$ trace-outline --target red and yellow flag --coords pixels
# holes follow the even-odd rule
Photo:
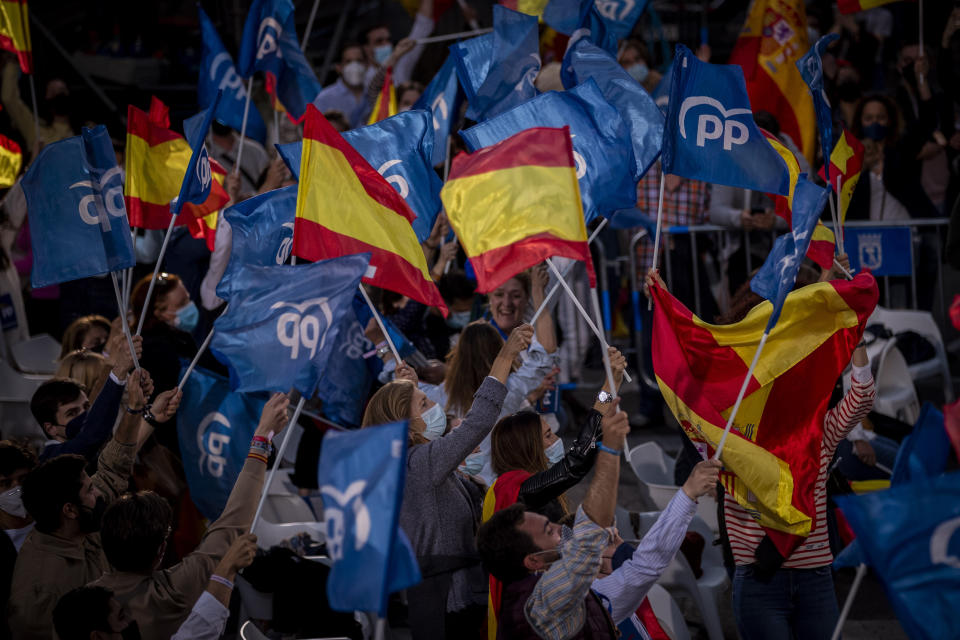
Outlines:
[[[837,0],[837,6],[841,14],[849,14],[878,7],[895,1],[897,0]]]
[[[721,455],[725,469],[733,474],[725,484],[733,497],[763,526],[785,558],[810,534],[815,518],[814,486],[818,473],[824,420],[834,382],[846,367],[879,297],[876,282],[869,273],[861,272],[850,281],[838,280],[805,286],[787,296],[780,320],[771,331]],[[705,323],[662,288],[654,287],[653,368],[664,399],[687,434],[694,442],[705,444],[712,456],[773,309],[769,300],[758,305],[739,323],[721,326]]]
[[[548,3],[548,0],[500,0],[499,4],[509,9],[522,13],[542,18],[543,14]]]
[[[371,125],[397,114],[398,112],[396,91],[392,79],[392,69],[387,68],[385,73],[384,80],[380,93],[378,95],[368,120],[367,125]]]
[[[844,222],[851,199],[859,179],[863,164],[864,148],[862,144],[852,133],[845,129],[842,135],[834,146],[830,159],[830,181],[835,192],[838,175],[841,186],[838,199],[839,214],[841,222]],[[819,173],[820,177],[826,180],[825,168],[821,168]]]
[[[591,286],[595,286],[595,275],[589,250],[569,128],[532,128],[471,154],[461,153],[453,160],[448,180],[440,193],[448,218],[476,273],[479,293],[491,292],[514,275],[555,255],[585,261]]]
[[[4,188],[13,186],[20,172],[22,164],[22,154],[19,145],[5,136],[0,135],[0,188]]]
[[[0,49],[6,50],[16,54],[22,71],[26,73],[33,73],[32,47],[29,26],[29,16],[27,0],[0,0]]]
[[[153,97],[149,113],[130,105],[128,109],[128,126],[125,155],[125,201],[131,227],[150,229],[166,229],[170,221],[170,202],[178,196],[192,153],[189,143],[179,134],[170,130],[169,110],[159,99]],[[177,220],[177,226],[186,225],[191,217],[202,217],[218,210],[230,200],[222,184],[225,171],[211,158],[211,173],[215,179],[208,200],[200,205],[185,203],[183,211],[189,215]]]
[[[817,132],[813,100],[795,62],[809,50],[804,0],[755,0],[751,6],[745,23],[730,58],[730,63],[740,65],[743,69],[748,93],[753,111],[766,111],[775,116],[781,128],[798,146],[809,161],[813,161]]]
[[[369,251],[372,255],[364,282],[405,295],[426,305],[439,307],[446,317],[448,309],[430,275],[424,254],[411,225],[416,216],[396,190],[339,134],[313,105],[307,105],[293,242],[293,255],[313,261]]]
[[[215,248],[215,241],[217,225],[220,213],[220,210],[216,210],[201,217],[193,216],[187,216],[187,223],[188,229],[192,237],[199,239],[204,239],[209,250],[213,252]],[[211,159],[211,175],[215,184],[222,186],[225,180],[227,172],[220,164]]]

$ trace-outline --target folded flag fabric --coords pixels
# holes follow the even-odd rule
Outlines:
[[[33,73],[32,48],[29,25],[29,14],[27,0],[0,0],[0,48],[16,55],[21,69],[25,73]]]
[[[540,18],[544,13],[545,9],[548,4],[549,0],[501,0],[496,6],[501,6],[513,11]]]
[[[570,35],[581,25],[583,12],[593,5],[597,15],[603,19],[606,30],[616,42],[629,36],[638,20],[649,4],[649,0],[550,0],[543,14],[544,21],[559,33]]]
[[[448,310],[430,275],[424,255],[412,226],[417,217],[403,198],[329,123],[314,106],[307,107],[302,153],[293,249],[295,255],[312,261],[362,252],[371,252],[370,264],[364,282],[405,295],[427,305],[439,307],[445,316]]]
[[[380,617],[386,617],[389,594],[416,585],[421,579],[418,562],[403,531],[398,526],[404,490],[408,425],[405,421],[353,431],[328,431],[323,439],[318,475],[318,485],[323,498],[327,548],[333,564],[327,583],[327,593],[331,608],[340,611],[376,611]]]
[[[490,69],[494,48],[494,34],[491,32],[455,43],[449,47],[450,55],[454,61],[457,77],[469,104],[476,104],[478,92]]]
[[[836,193],[838,177],[840,181],[840,190],[838,194],[838,212],[841,222],[845,222],[846,216],[852,196],[861,174],[863,164],[864,146],[849,130],[844,129],[833,148],[829,162],[830,178],[829,183]],[[825,167],[821,167],[819,174],[825,181],[827,180]]]
[[[477,278],[479,292],[490,292],[516,274],[555,255],[585,261],[591,286],[596,286],[581,204],[569,128],[560,129],[536,128],[523,131],[507,139],[468,155],[460,154],[452,162],[450,174],[441,194],[448,218],[470,260]]]
[[[495,116],[536,96],[538,92],[533,83],[541,67],[539,52],[538,21],[536,17],[508,9],[501,5],[494,5],[493,10],[494,29],[490,64],[473,98],[469,100],[466,116],[474,121],[482,121]]]
[[[372,359],[363,358],[365,354],[376,347],[364,335],[365,323],[359,321],[356,311],[356,299],[353,307],[345,312],[338,337],[326,369],[322,375],[315,394],[322,402],[323,414],[336,424],[358,428],[361,424],[366,401],[375,378]],[[369,310],[365,303],[361,300],[364,309]]]
[[[822,157],[826,158],[831,156],[833,140],[831,106],[824,85],[824,78],[822,60],[822,56],[828,46],[841,36],[836,33],[831,33],[820,38],[803,57],[795,62],[802,78],[808,87],[813,101],[817,128],[820,135],[821,151]],[[827,180],[827,184],[832,184],[831,180]]]
[[[841,14],[850,14],[882,6],[897,0],[837,0],[837,8]]]
[[[68,138],[45,146],[28,169],[21,182],[27,206],[33,255],[31,283],[34,288],[106,273],[135,266],[132,242],[122,195],[122,170],[117,166],[112,144],[105,125],[84,129],[80,136]]]
[[[810,534],[815,517],[813,487],[819,469],[812,461],[818,460],[830,392],[860,340],[866,322],[878,302],[878,288],[872,275],[861,272],[850,281],[838,280],[805,286],[787,296],[780,321],[774,326],[759,359],[721,455],[725,469],[731,473],[724,485],[737,502],[751,512],[785,558]],[[774,306],[766,301],[752,309],[742,321],[731,325],[711,325],[698,318],[664,289],[654,286],[653,362],[655,375],[666,402],[688,436],[713,455]]]
[[[950,447],[949,436],[945,427],[945,415],[930,403],[925,402],[910,434],[904,438],[898,451],[891,478],[891,485],[898,485],[942,474],[946,470],[950,456]]]
[[[389,68],[385,71],[383,84],[381,90],[378,94],[369,118],[367,124],[371,125],[397,114],[398,111],[397,102],[396,90],[393,83],[392,74],[392,70]]]
[[[0,134],[0,188],[12,187],[20,173],[22,165],[22,155],[20,147],[16,142]]]
[[[171,212],[175,215],[179,214],[185,203],[200,205],[204,204],[210,195],[213,182],[210,159],[205,144],[206,137],[218,105],[222,96],[222,92],[218,92],[210,108],[205,109],[184,122],[184,131],[186,140],[191,148],[191,156],[186,169],[179,193],[171,205]]]
[[[187,217],[187,228],[192,237],[204,240],[207,248],[212,252],[215,248],[216,231],[220,214],[219,210],[198,217],[191,216]],[[214,184],[222,188],[227,174],[223,167],[213,160],[210,160],[210,167],[211,176]]]
[[[433,139],[432,166],[443,165],[446,161],[447,143],[448,138],[452,133],[453,124],[459,113],[460,103],[463,93],[460,89],[457,73],[457,67],[455,57],[451,53],[413,107],[414,110],[422,109],[432,113],[432,124],[434,131]]]

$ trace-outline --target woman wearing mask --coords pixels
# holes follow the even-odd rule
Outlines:
[[[486,578],[480,567],[475,544],[482,495],[478,486],[457,472],[458,465],[474,450],[493,427],[507,393],[506,382],[515,360],[533,339],[533,327],[520,325],[502,346],[462,423],[445,437],[446,419],[442,406],[432,401],[409,379],[396,380],[384,386],[370,399],[363,421],[364,427],[400,420],[409,420],[409,447],[407,455],[407,472],[400,523],[416,554],[424,581],[408,591],[411,630],[415,640],[441,638],[480,638],[486,607]]]
[[[96,353],[103,353],[107,345],[108,339],[111,334],[111,323],[106,317],[98,315],[90,315],[75,319],[66,329],[63,336],[60,359],[79,349],[84,349]]]

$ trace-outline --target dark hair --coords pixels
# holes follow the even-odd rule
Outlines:
[[[399,85],[396,90],[396,96],[398,100],[402,99],[403,94],[408,91],[415,91],[422,95],[426,87],[421,83],[416,81],[407,81]]]
[[[728,311],[715,317],[715,324],[720,325],[734,324],[744,319],[747,314],[756,306],[764,301],[764,298],[754,292],[750,286],[753,275],[752,273],[750,278],[739,287],[732,297]],[[817,283],[821,274],[819,266],[808,258],[804,258],[797,275],[792,292],[805,286]]]
[[[231,135],[234,130],[231,126],[217,119],[214,119],[211,124],[211,128],[214,134],[218,136],[227,136]],[[149,275],[148,277],[147,277],[149,282]]]
[[[56,423],[56,415],[61,405],[73,402],[78,399],[81,393],[86,391],[83,385],[76,381],[68,378],[54,378],[43,383],[34,393],[31,399],[30,406],[31,412],[42,429],[45,423]]]
[[[534,474],[544,471],[550,467],[543,448],[542,422],[539,414],[531,410],[524,410],[505,417],[498,421],[491,432],[491,461],[494,474],[501,475],[512,470],[521,470]]]
[[[156,317],[155,312],[165,295],[173,291],[181,280],[177,275],[162,272],[157,275],[157,280],[147,309],[143,309],[152,275],[144,276],[136,285],[131,296],[132,310],[138,320],[141,313],[146,315],[143,325],[143,329],[148,329],[162,322]]]
[[[477,535],[477,545],[484,570],[505,584],[525,578],[529,573],[522,561],[527,555],[540,551],[529,534],[519,529],[526,511],[523,503],[517,503],[493,514],[491,518],[480,526]]]
[[[109,320],[105,317],[100,315],[93,314],[82,317],[76,319],[68,326],[63,335],[62,345],[60,355],[61,360],[69,354],[82,348],[84,340],[91,329],[98,327],[106,331],[109,337],[112,328]]]
[[[472,405],[473,397],[486,377],[504,342],[497,330],[486,321],[478,320],[469,324],[461,331],[460,338],[457,343],[447,356],[447,366],[444,382],[444,389],[448,397],[446,409],[458,415],[465,415]]]
[[[22,483],[22,498],[25,509],[36,521],[36,529],[44,533],[53,533],[61,524],[63,505],[68,504],[79,504],[86,461],[82,456],[74,454],[65,454],[50,459],[42,463],[25,476]]]
[[[108,621],[110,613],[110,602],[114,595],[112,591],[104,587],[96,586],[82,586],[69,591],[60,598],[53,610],[52,617],[55,631],[60,640],[89,640],[90,634],[95,631],[110,631]]]
[[[369,36],[372,31],[379,29],[386,29],[391,39],[393,38],[392,32],[390,28],[386,23],[382,22],[376,22],[369,25],[362,31],[363,37],[363,43],[365,46],[368,42]]]
[[[443,275],[438,282],[438,288],[441,295],[445,302],[449,303],[455,300],[470,299],[474,298],[476,287],[476,282],[469,279],[463,270],[451,270],[450,272]]]
[[[872,102],[876,102],[882,104],[887,111],[889,123],[887,127],[887,136],[883,143],[886,145],[891,145],[895,143],[899,137],[902,119],[898,108],[895,102],[885,95],[879,94],[872,94],[862,98],[856,105],[852,121],[850,124],[850,129],[854,136],[858,138],[863,138],[863,128],[861,122],[862,116],[866,105]]]
[[[150,572],[153,568],[153,564],[162,545],[168,536],[173,517],[172,509],[164,498],[151,491],[142,491],[136,494],[126,494],[109,506],[104,513],[100,531],[103,549],[108,561],[115,570],[130,572]]]
[[[0,442],[0,475],[8,476],[19,470],[24,469],[30,470],[37,464],[37,458],[33,451],[21,444],[10,440],[4,440]]]

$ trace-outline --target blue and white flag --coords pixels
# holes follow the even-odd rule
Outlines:
[[[229,368],[232,388],[239,391],[288,391],[292,386],[308,397],[312,396],[337,339],[342,319],[369,264],[370,253],[339,257],[306,265],[245,266],[234,277],[228,310],[215,321],[210,351]]]
[[[663,115],[649,94],[617,62],[615,58],[587,40],[580,40],[568,48],[562,63],[561,75],[565,88],[571,88],[592,78],[609,104],[616,108],[629,130],[634,159],[634,180],[639,182],[659,156],[662,144],[665,120]]]
[[[944,414],[927,401],[921,408],[920,415],[910,433],[902,442],[898,450],[891,478],[891,484],[896,485],[941,474],[945,471],[950,457],[951,447],[949,438],[944,425]]]
[[[455,57],[451,54],[447,58],[443,65],[412,108],[426,110],[432,114],[432,124],[434,132],[433,143],[432,165],[437,166],[445,163],[448,137],[452,134],[454,122],[458,115],[462,96],[457,75]]]
[[[195,368],[185,384],[177,419],[178,438],[184,469],[192,500],[204,517],[212,522],[220,516],[248,454],[251,441],[269,395],[232,392],[227,379],[201,368]],[[179,377],[185,372],[185,365]]]
[[[364,354],[374,349],[374,345],[365,336],[363,327],[352,307],[345,311],[336,343],[328,361],[328,365],[317,386],[316,395],[322,402],[322,410],[327,418],[339,425],[357,427],[361,425],[365,404],[377,372],[373,365],[383,366],[379,358],[365,358]]]
[[[540,69],[538,22],[536,17],[511,10],[499,4],[493,6],[494,24],[492,58],[488,71],[477,91],[475,98],[469,101],[466,116],[477,121],[489,119],[536,96],[538,92],[533,84]]]
[[[352,431],[328,431],[323,439],[318,475],[318,483],[323,501],[327,549],[333,564],[327,583],[327,593],[331,609],[339,611],[375,611],[381,618],[386,616],[389,594],[418,584],[421,579],[418,563],[399,524],[405,478],[408,425],[406,421]]]
[[[212,174],[209,156],[205,144],[205,140],[219,103],[222,98],[222,92],[218,92],[211,106],[188,119],[184,121],[184,129],[185,137],[192,150],[191,158],[187,166],[179,194],[171,204],[171,213],[175,215],[179,214],[185,202],[202,205],[209,197],[212,185]]]
[[[909,637],[915,640],[941,640],[960,637],[960,540],[960,471],[931,478],[923,478],[890,489],[857,496],[843,495],[834,497],[857,536],[864,561],[873,568],[883,583],[888,597],[901,624]]]
[[[831,182],[829,173],[830,169],[830,161],[833,146],[832,133],[832,119],[831,106],[825,90],[822,62],[822,55],[829,45],[841,36],[836,33],[831,33],[820,38],[805,55],[796,61],[796,65],[800,72],[812,95],[820,138],[822,156],[825,160],[824,168],[827,178],[827,183],[835,186],[835,182]]]
[[[117,164],[111,140],[105,126],[99,125],[94,128],[84,128],[80,135],[46,145],[28,169],[21,182],[27,205],[33,256],[31,284],[35,288],[102,274],[136,266],[123,194],[122,170]]]
[[[636,203],[636,189],[633,177],[633,153],[628,129],[616,109],[606,101],[596,83],[591,79],[577,87],[563,92],[546,92],[496,117],[460,132],[470,152],[489,146],[531,127],[559,127],[569,126],[585,218],[587,224],[599,215],[607,215],[621,209],[632,208]]]
[[[606,30],[616,42],[630,35],[636,23],[647,7],[649,0],[550,0],[543,13],[543,20],[557,32],[567,35],[572,35],[583,22],[584,12],[593,7],[597,16],[604,21]]]
[[[322,88],[311,66],[304,56],[297,38],[294,8],[291,0],[254,0],[248,14],[244,29],[238,61],[238,71],[245,79],[257,70],[266,73],[267,92],[276,97],[293,119],[298,120],[304,115],[307,105],[313,101]]]
[[[225,210],[223,218],[230,226],[232,237],[231,251],[227,267],[216,289],[217,296],[227,300],[232,294],[234,277],[246,266],[260,266],[283,265],[289,259],[292,247],[297,191],[297,184],[263,193],[243,201]]]
[[[662,153],[663,172],[691,179],[749,189],[765,193],[788,195],[790,185],[789,172],[783,160],[768,142],[754,122],[742,69],[739,65],[718,65],[701,62],[686,46],[677,45]]]
[[[800,174],[793,196],[792,233],[784,234],[777,238],[771,251],[766,260],[751,281],[751,289],[757,294],[773,303],[773,309],[765,331],[769,334],[779,318],[786,297],[793,289],[798,271],[805,257],[811,241],[814,228],[827,201],[829,191],[807,180],[805,174]]]
[[[198,85],[198,100],[201,108],[209,108],[218,92],[222,91],[224,95],[216,110],[215,119],[225,125],[240,131],[242,127],[246,97],[246,90],[243,80],[237,72],[232,57],[224,46],[213,24],[202,8],[198,4],[198,10],[203,44]],[[262,144],[266,143],[266,126],[258,110],[252,106],[248,112],[246,135]]]
[[[443,183],[433,168],[432,156],[435,145],[430,113],[426,110],[412,109],[370,125],[343,133],[343,138],[392,185],[405,200],[417,217],[412,226],[419,241],[423,243],[429,236],[442,206],[439,195]],[[277,146],[278,151],[295,177],[299,180],[302,141]]]
[[[382,316],[381,319],[401,358],[407,358],[415,352],[416,348],[409,340],[396,326],[388,316]],[[361,295],[357,294],[354,299],[353,307],[356,317],[361,326],[366,327],[373,318],[372,312]]]
[[[474,104],[477,100],[477,94],[490,69],[494,48],[494,33],[488,33],[458,42],[449,47],[450,55],[454,60],[456,74],[469,104]]]
[[[671,61],[670,65],[668,66],[659,83],[651,95],[654,101],[663,114],[666,115],[670,97],[670,93],[673,81],[673,74],[675,66],[675,61]]]

